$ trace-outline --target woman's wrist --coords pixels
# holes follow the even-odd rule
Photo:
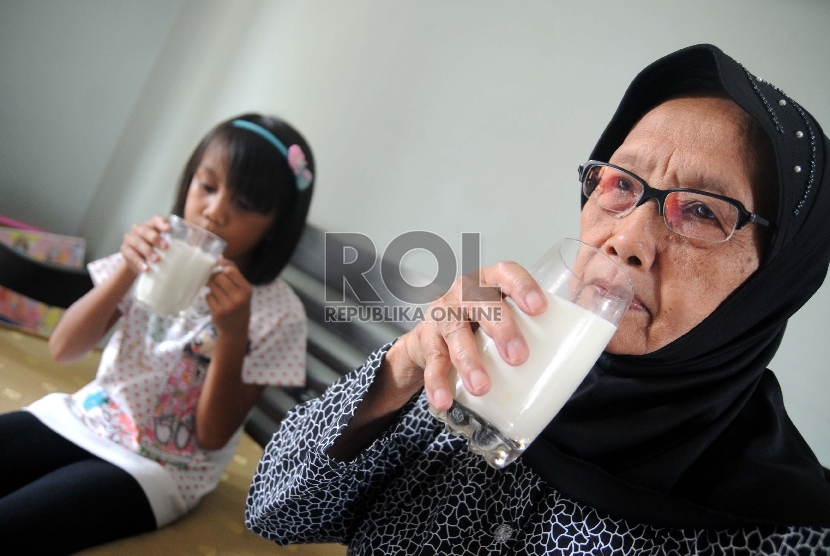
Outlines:
[[[377,369],[374,378],[346,428],[342,431],[328,451],[328,455],[338,460],[349,461],[353,458],[387,430],[401,410],[421,388],[422,384],[413,383],[405,378],[412,376],[415,369],[407,354],[404,340],[398,339],[384,355],[383,360]]]
[[[390,414],[395,412],[404,406],[423,386],[423,369],[417,366],[410,357],[407,347],[407,339],[405,335],[396,341],[387,352],[378,371],[372,386],[367,394],[377,398],[379,415]]]

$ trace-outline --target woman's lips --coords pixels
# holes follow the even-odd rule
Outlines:
[[[608,297],[615,297],[619,299],[628,295],[630,290],[626,291],[621,286],[612,286],[610,282],[603,278],[596,277],[586,280],[587,284],[594,288],[600,295]],[[645,313],[650,318],[652,314],[640,297],[635,294],[632,299],[628,307],[628,311],[633,311]],[[634,289],[637,289],[635,285]]]
[[[630,304],[628,309],[636,311],[642,311],[650,314],[650,312],[638,297],[635,295]]]

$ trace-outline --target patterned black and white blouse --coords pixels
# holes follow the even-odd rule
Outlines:
[[[398,421],[351,463],[332,460],[326,453],[358,407],[390,345],[371,355],[365,365],[336,382],[319,398],[300,405],[287,416],[266,449],[253,481],[247,503],[246,524],[252,531],[279,544],[329,542],[348,544],[350,555],[436,554],[440,555],[553,554],[830,554],[830,530],[799,527],[766,527],[718,531],[657,528],[616,519],[568,499],[547,485],[520,460],[503,470],[497,471],[467,449],[466,440],[450,435],[429,415],[425,395],[416,396],[404,409]]]

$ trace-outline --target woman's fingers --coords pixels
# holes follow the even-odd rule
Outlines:
[[[474,334],[469,322],[463,321],[448,321],[439,324],[440,333],[449,358],[462,380],[465,388],[474,395],[482,395],[489,391],[490,385],[490,380],[486,372],[476,347]]]
[[[500,288],[503,295],[511,297],[524,312],[530,315],[537,315],[543,312],[547,305],[545,294],[539,285],[529,272],[517,263],[510,261],[505,261],[481,270],[482,282],[486,285],[493,285]]]
[[[469,298],[469,285],[459,278],[445,296],[433,303],[427,313],[429,317],[442,314],[447,318],[418,324],[415,335],[407,341],[411,361],[420,363],[423,369],[425,389],[431,404],[439,409],[447,409],[451,404],[451,389],[447,378],[452,367],[456,369],[465,389],[476,396],[489,392],[491,382],[476,347],[473,325],[477,324],[493,339],[503,359],[514,366],[525,362],[529,354],[527,345],[507,303],[498,296],[496,301],[478,301],[465,298],[465,293]],[[535,316],[545,310],[547,303],[544,293],[529,273],[517,263],[507,262],[481,270],[477,292],[487,299],[494,298],[481,288],[492,288],[514,299],[520,310]],[[459,315],[459,309],[465,310],[469,319],[452,318],[448,315]],[[471,320],[482,315],[492,315],[475,323]],[[444,311],[433,311],[439,307]]]
[[[547,305],[547,300],[540,286],[524,268],[513,262],[504,262],[482,270],[482,283],[500,288],[503,295],[510,297],[522,311],[530,315],[537,315],[543,312]],[[525,362],[529,354],[527,344],[506,301],[500,301],[498,318],[480,320],[479,324],[485,333],[492,338],[503,360],[515,366]]]
[[[440,301],[451,307],[462,306],[473,319],[486,315],[491,316],[475,322],[493,340],[503,360],[513,365],[518,365],[525,362],[529,354],[527,345],[508,304],[502,299],[494,303],[490,301],[482,303],[467,300],[459,299],[458,280],[456,286]],[[513,299],[520,309],[528,314],[535,315],[544,311],[547,304],[544,294],[536,281],[523,267],[513,262],[504,262],[480,271],[480,288],[492,288]],[[461,375],[466,388],[472,393],[480,395],[486,392],[489,387],[489,382],[474,343],[474,339],[469,323],[447,320],[437,325],[448,346],[451,359]]]
[[[494,341],[504,360],[514,365],[523,364],[529,353],[526,343],[508,305],[498,296],[489,295],[481,288],[496,288],[500,294],[511,296],[520,310],[536,316],[545,310],[547,302],[544,292],[528,272],[517,263],[507,262],[481,270],[477,291],[486,301],[465,299],[463,279],[458,279],[448,293],[432,304],[426,314],[428,318],[443,314],[445,318],[420,322],[417,327],[400,338],[394,347],[396,363],[389,367],[399,383],[417,385],[422,379],[428,400],[436,409],[445,410],[452,406],[452,389],[448,379],[451,369],[455,368],[465,388],[474,395],[483,395],[489,391],[491,383],[476,347],[472,318],[491,314],[493,318],[483,319],[477,322]],[[457,318],[462,309],[469,318]]]
[[[452,404],[452,395],[448,380],[448,375],[452,364],[447,346],[434,328],[430,330],[431,326],[427,323],[421,323],[424,329],[420,335],[420,349],[424,359],[423,379],[426,395],[431,405],[440,410],[447,410]]]

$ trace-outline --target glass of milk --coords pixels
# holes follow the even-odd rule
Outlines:
[[[543,315],[527,316],[508,296],[505,300],[528,345],[530,357],[521,366],[511,366],[502,359],[492,339],[480,327],[475,333],[476,346],[491,381],[491,389],[484,396],[474,396],[467,391],[454,368],[449,378],[455,401],[449,410],[439,412],[430,405],[430,411],[450,432],[466,437],[472,451],[481,455],[493,467],[502,468],[514,461],[543,430],[579,386],[611,339],[624,313],[633,299],[633,288],[624,271],[610,258],[594,247],[574,239],[564,239],[551,248],[529,271],[546,293],[548,306]]]
[[[167,250],[156,250],[162,260],[156,263],[148,261],[149,271],[141,273],[136,281],[133,292],[133,299],[155,314],[178,318],[190,307],[200,289],[204,286],[226,245],[225,241],[212,233],[175,215],[167,217],[171,227],[169,232],[162,234],[168,245]]]

